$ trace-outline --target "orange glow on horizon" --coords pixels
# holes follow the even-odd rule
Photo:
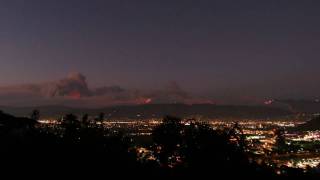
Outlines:
[[[81,93],[78,91],[73,91],[69,93],[69,97],[72,99],[80,99],[81,97]]]

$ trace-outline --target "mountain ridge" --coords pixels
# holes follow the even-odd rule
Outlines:
[[[202,104],[195,104],[191,105],[183,104],[148,104],[146,105],[130,105],[112,106],[100,108],[76,108],[58,105],[48,106],[26,107],[6,107],[4,106],[0,107],[0,110],[18,116],[29,116],[34,109],[38,109],[40,112],[42,117],[60,117],[65,114],[72,113],[78,115],[82,115],[86,113],[93,116],[101,112],[105,113],[106,118],[135,118],[139,119],[144,118],[160,118],[166,115],[172,115],[182,117],[198,116],[210,118],[266,118],[279,117],[283,116],[292,115],[292,112],[284,109],[272,107],[262,106],[233,105],[224,105]]]

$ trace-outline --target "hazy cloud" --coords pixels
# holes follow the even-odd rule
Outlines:
[[[209,103],[213,102],[202,98],[198,98],[191,95],[185,91],[175,82],[171,82],[161,90],[152,91],[148,90],[125,89],[119,86],[105,86],[92,89],[88,87],[87,81],[85,76],[79,73],[71,73],[65,78],[57,81],[34,84],[29,84],[13,86],[0,87],[0,105],[30,106],[49,105],[56,105],[58,104],[70,106],[96,107],[103,106],[127,104],[137,104],[160,103],[185,103],[189,104],[198,103]]]

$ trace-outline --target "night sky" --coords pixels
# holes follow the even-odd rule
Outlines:
[[[149,0],[67,0],[0,0],[0,85],[4,86],[52,81],[66,77],[71,72],[80,72],[86,76],[90,87],[109,85],[118,85],[122,87],[145,90],[162,88],[169,82],[175,81],[185,91],[212,98],[236,96],[272,98],[312,98],[320,95],[320,0],[255,0],[249,1],[241,0],[207,0],[161,0],[157,1]]]

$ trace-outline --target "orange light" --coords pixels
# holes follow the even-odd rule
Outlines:
[[[69,93],[69,97],[73,99],[77,99],[81,98],[81,93],[77,91],[73,91]]]

